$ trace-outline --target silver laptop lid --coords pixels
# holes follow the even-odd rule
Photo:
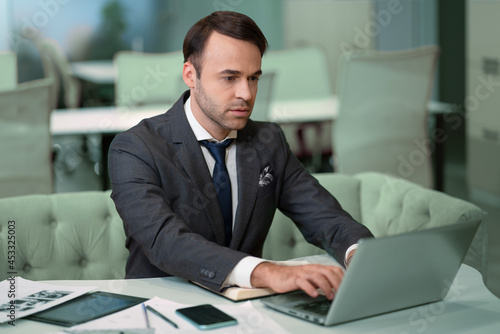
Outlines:
[[[297,306],[300,304],[320,301],[310,297],[301,291],[266,298],[261,301],[269,307],[318,324],[333,325],[441,300],[448,292],[479,225],[480,221],[447,226],[374,239],[366,239],[361,241],[354,258],[344,277],[326,316]],[[328,264],[324,260],[319,263]]]
[[[441,300],[446,296],[479,225],[479,222],[469,222],[374,239],[366,239],[361,241],[351,264],[344,277],[326,318],[325,325],[331,325]]]

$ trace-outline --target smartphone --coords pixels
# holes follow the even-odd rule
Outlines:
[[[176,312],[177,313],[189,321],[193,324],[198,328],[204,330],[217,328],[226,326],[237,325],[237,320],[212,305],[206,304],[201,305],[177,309]]]

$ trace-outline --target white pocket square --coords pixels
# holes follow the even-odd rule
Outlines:
[[[270,184],[273,180],[274,176],[274,172],[271,166],[268,166],[264,168],[260,174],[259,181],[259,187],[264,187]]]

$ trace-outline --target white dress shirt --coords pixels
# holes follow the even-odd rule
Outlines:
[[[251,256],[247,256],[238,263],[227,277],[224,285],[227,286],[235,285],[248,288],[252,287],[250,281],[251,275],[256,266],[267,260]],[[231,138],[235,139],[228,149],[226,159],[226,164],[231,183],[233,226],[238,205],[238,178],[236,164],[236,152],[237,130],[232,130],[224,140]],[[189,123],[198,141],[207,140],[218,142],[205,130],[195,118],[192,112],[191,105],[191,97],[189,97],[184,105],[185,112]],[[213,173],[213,169],[215,164],[215,160],[206,147],[200,144],[204,156],[211,174]],[[357,244],[351,246],[347,251],[344,260],[345,262],[349,253],[356,248]]]

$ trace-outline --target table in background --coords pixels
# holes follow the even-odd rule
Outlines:
[[[306,333],[313,332],[317,334],[326,333],[378,333],[382,334],[393,333],[467,333],[496,334],[500,332],[500,300],[488,291],[482,281],[480,273],[466,265],[462,265],[450,291],[444,301],[420,306],[330,327],[319,326],[267,308],[258,299],[252,301],[253,306],[262,313],[270,317],[290,333]],[[59,285],[78,286],[97,286],[99,290],[148,298],[156,296],[183,304],[196,305],[206,303],[215,304],[233,304],[236,308],[239,303],[234,303],[176,277],[124,280],[76,281],[54,281],[46,282]],[[61,327],[18,318],[15,328],[5,323],[0,325],[0,333],[7,329],[10,333],[17,334],[48,333],[63,329]]]
[[[136,107],[121,107],[111,106],[90,108],[68,109],[58,109],[51,113],[51,133],[56,136],[62,135],[103,134],[102,154],[106,157],[109,146],[115,134],[126,130],[140,122],[142,119],[158,115],[170,109],[171,104]],[[326,122],[333,122],[337,116],[338,108],[338,100],[335,95],[325,98],[306,100],[276,101],[271,104],[270,120],[282,124],[320,124]],[[443,144],[437,141],[433,155],[435,164],[435,188],[443,191],[443,172],[444,168],[443,157]],[[451,105],[434,101],[430,101],[428,106],[430,115],[436,118],[435,128],[442,126],[443,116],[452,111]],[[107,178],[107,159],[103,158],[103,173]],[[102,189],[107,189],[108,183],[104,180]]]
[[[276,101],[272,102],[270,116],[270,120],[278,123],[295,122],[328,121],[333,119],[337,116],[338,102],[337,96],[333,95],[329,97],[318,98],[303,100],[281,101]],[[71,62],[72,72],[75,77],[98,84],[114,84],[115,80],[115,74],[112,60],[96,60],[92,61]],[[436,101],[430,101],[428,105],[428,110],[431,115],[438,115],[448,113],[452,111],[451,104]]]
[[[71,65],[71,71],[73,76],[77,78],[91,82],[97,84],[114,84],[115,80],[115,76],[113,64],[113,60],[94,60],[90,61],[72,62]]]
[[[89,108],[67,109],[60,109],[54,110],[51,114],[51,132],[53,136],[78,135],[84,135],[97,134],[101,135],[101,178],[102,190],[109,189],[109,179],[107,169],[108,162],[107,159],[109,147],[115,135],[132,127],[137,124],[143,119],[152,117],[166,112],[172,105],[154,105],[152,106],[136,107],[132,109],[112,106]]]

